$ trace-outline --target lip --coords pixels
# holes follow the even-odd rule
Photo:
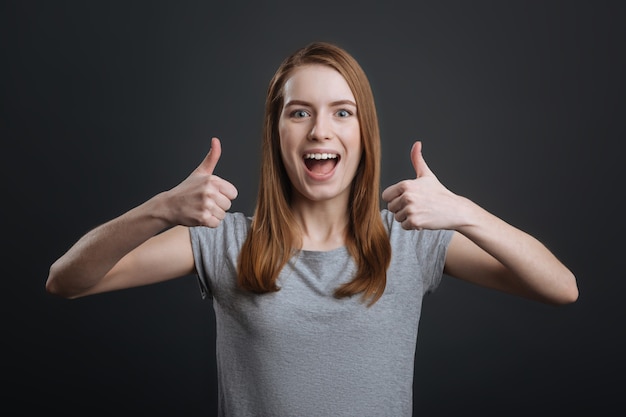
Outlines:
[[[305,150],[302,154],[302,159],[306,174],[311,179],[315,181],[325,181],[331,178],[334,174],[340,162],[342,157],[340,152],[332,149],[324,148],[313,148]],[[304,163],[306,156],[310,154],[330,154],[337,155],[337,161],[333,169],[326,173],[322,174],[312,172],[308,168]]]
[[[305,150],[302,154],[302,159],[303,157],[304,159],[307,154],[317,153],[324,154],[322,153],[334,154],[338,155],[340,159],[341,157],[340,152],[337,151],[332,149],[324,148],[312,148]]]

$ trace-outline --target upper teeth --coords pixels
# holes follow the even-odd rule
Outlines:
[[[318,160],[323,159],[333,159],[338,157],[338,155],[337,154],[323,153],[310,153],[305,155],[305,159],[314,159]]]

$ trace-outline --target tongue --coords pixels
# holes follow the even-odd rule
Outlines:
[[[322,160],[318,160],[306,159],[305,163],[308,169],[312,172],[318,174],[326,174],[330,172],[334,167],[337,161],[333,159]]]

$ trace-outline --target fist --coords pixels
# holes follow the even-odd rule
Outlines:
[[[172,223],[188,226],[200,226],[217,227],[224,218],[232,203],[238,194],[237,189],[229,182],[213,174],[213,173],[221,155],[221,144],[218,138],[212,138],[211,149],[197,168],[180,184],[168,192],[169,209]]]

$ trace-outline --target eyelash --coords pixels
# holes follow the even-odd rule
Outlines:
[[[295,110],[289,114],[291,115],[290,116],[295,118],[299,118],[306,117],[302,115],[303,113],[307,116],[309,116],[310,115],[308,111],[299,109],[301,110]],[[346,114],[344,116],[340,116],[338,117],[343,118],[348,117],[353,115],[353,112],[350,111],[345,109],[341,109],[334,113],[337,115],[342,112]]]
[[[292,112],[291,112],[290,116],[292,117],[299,118],[306,117],[301,115],[303,113],[308,116],[309,115],[310,115],[307,111],[303,110],[296,110]]]

